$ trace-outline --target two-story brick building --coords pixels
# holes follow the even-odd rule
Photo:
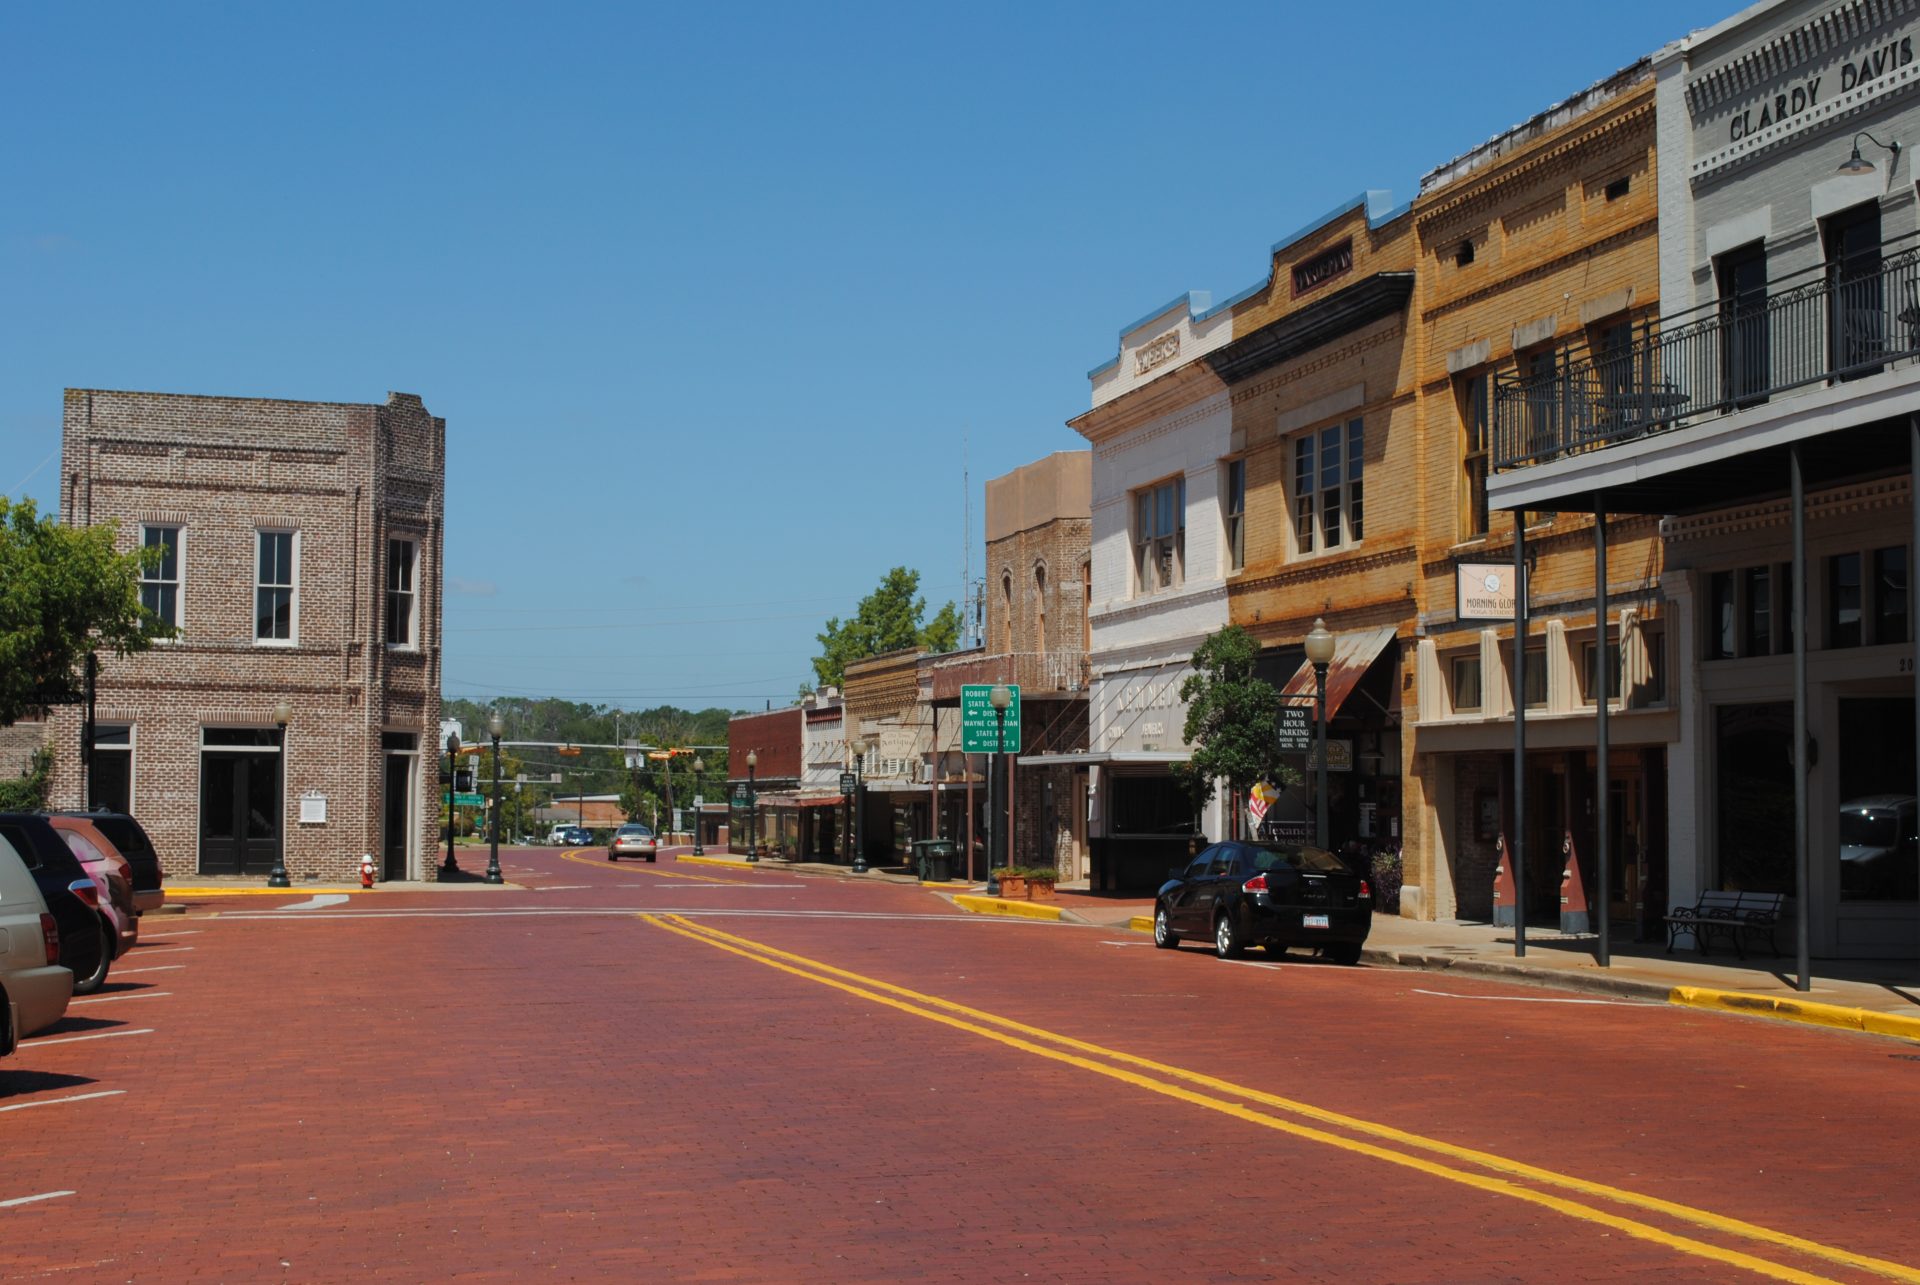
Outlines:
[[[54,804],[130,808],[150,831],[169,874],[268,874],[281,863],[293,878],[350,878],[368,852],[388,879],[431,876],[440,828],[438,772],[445,427],[413,394],[391,394],[384,404],[329,403],[72,389],[65,394],[61,487],[62,517],[73,524],[118,523],[118,547],[164,551],[141,585],[144,603],[180,632],[145,654],[99,662],[93,758],[82,760],[83,709],[61,708],[48,723],[56,758]]]

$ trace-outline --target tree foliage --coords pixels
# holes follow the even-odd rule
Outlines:
[[[81,664],[88,651],[108,651],[122,656],[147,649],[153,640],[173,632],[140,605],[140,572],[150,555],[139,551],[123,554],[114,551],[114,526],[73,527],[38,515],[31,499],[13,503],[0,496],[0,725],[7,725],[42,707],[75,702],[82,695]]]
[[[1259,648],[1252,636],[1239,626],[1229,625],[1205,639],[1192,656],[1193,672],[1183,681],[1179,694],[1189,707],[1183,734],[1193,749],[1189,762],[1175,766],[1175,772],[1199,808],[1211,798],[1219,779],[1243,794],[1260,781],[1285,786],[1298,777],[1282,760],[1276,737],[1280,697],[1277,689],[1254,674]]]
[[[923,622],[927,602],[919,595],[920,573],[898,566],[885,573],[876,589],[860,601],[851,619],[830,618],[817,638],[823,650],[811,663],[819,685],[841,687],[847,664],[895,650],[913,647],[936,653],[955,650],[959,639],[960,617],[954,602],[948,601],[930,621]]]

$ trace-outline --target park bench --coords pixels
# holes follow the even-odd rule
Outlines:
[[[1672,954],[1679,935],[1692,934],[1699,954],[1710,954],[1709,941],[1717,935],[1731,942],[1738,956],[1744,959],[1742,936],[1759,937],[1763,934],[1774,956],[1780,954],[1773,935],[1786,897],[1781,893],[1709,890],[1702,893],[1692,907],[1675,907],[1665,918],[1669,935],[1666,953]]]

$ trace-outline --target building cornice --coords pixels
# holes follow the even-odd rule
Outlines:
[[[1410,271],[1378,272],[1310,305],[1290,313],[1206,355],[1205,359],[1228,384],[1237,384],[1261,372],[1322,347],[1373,322],[1403,312],[1413,292],[1414,274]]]
[[[1591,115],[1570,123],[1562,134],[1541,140],[1533,149],[1518,154],[1484,174],[1460,180],[1458,184],[1440,189],[1442,194],[1415,203],[1416,226],[1424,230],[1430,223],[1462,213],[1467,207],[1504,199],[1507,189],[1518,180],[1595,145],[1617,141],[1620,134],[1644,121],[1651,145],[1654,109],[1654,85],[1650,79],[1642,88]]]
[[[1116,435],[1148,422],[1154,418],[1184,409],[1194,400],[1225,390],[1203,354],[1144,385],[1120,395],[1067,421],[1067,425],[1096,445],[1105,442]]]

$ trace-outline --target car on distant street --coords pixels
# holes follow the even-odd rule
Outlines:
[[[610,842],[607,855],[609,861],[617,861],[621,856],[642,857],[649,862],[655,862],[657,858],[657,840],[650,828],[642,824],[628,823],[618,829]]]
[[[98,908],[98,887],[43,815],[28,813],[0,813],[0,835],[21,855],[58,927],[60,941],[59,962],[74,974],[73,994],[93,994],[104,984],[112,959],[111,929]]]
[[[1371,925],[1373,897],[1369,883],[1329,851],[1309,845],[1229,841],[1210,845],[1182,869],[1169,872],[1169,879],[1155,894],[1154,944],[1172,950],[1184,936],[1211,940],[1219,957],[1234,958],[1250,943],[1277,954],[1292,946],[1314,947],[1337,964],[1357,964]]]
[[[566,828],[561,845],[571,847],[578,847],[591,846],[594,841],[590,830],[581,826],[575,825]]]
[[[59,931],[22,854],[5,838],[0,835],[0,1002],[5,1011],[0,1016],[0,1056],[14,1052],[19,1039],[48,1027],[65,1015],[73,987],[74,973],[59,963]]]

